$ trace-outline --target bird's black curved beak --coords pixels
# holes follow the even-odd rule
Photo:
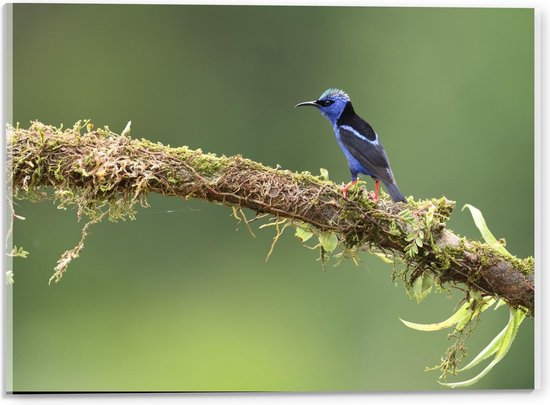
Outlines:
[[[295,106],[295,107],[306,106],[310,106],[319,107],[319,105],[316,100],[314,101],[308,101],[300,103],[296,105]]]

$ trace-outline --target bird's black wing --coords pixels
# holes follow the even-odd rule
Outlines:
[[[377,137],[372,142],[368,140],[362,139],[350,130],[340,127],[339,130],[340,137],[343,145],[359,163],[369,171],[373,177],[378,178],[385,183],[395,183],[394,179],[385,150]]]

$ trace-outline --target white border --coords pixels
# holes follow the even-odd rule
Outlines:
[[[547,31],[542,23],[546,11],[550,10],[549,2],[542,0],[533,1],[501,0],[464,0],[458,1],[448,0],[426,1],[404,0],[395,1],[389,0],[366,1],[349,0],[253,1],[207,1],[169,1],[163,0],[153,4],[270,5],[366,6],[407,7],[487,7],[536,8],[535,19],[535,196],[535,245],[537,298],[536,302],[535,331],[535,381],[536,391],[516,391],[480,392],[472,391],[411,393],[317,394],[225,394],[93,395],[89,396],[73,395],[33,397],[43,402],[57,403],[61,400],[101,401],[103,403],[125,402],[132,403],[146,403],[162,401],[179,402],[212,402],[221,401],[228,404],[285,402],[286,403],[329,403],[344,400],[346,404],[364,403],[365,401],[384,402],[404,401],[408,403],[439,404],[443,398],[448,403],[462,403],[466,400],[480,402],[484,404],[500,404],[525,400],[537,403],[548,402],[548,379],[543,373],[543,367],[548,364],[548,351],[542,348],[542,335],[546,333],[546,323],[542,322],[542,314],[544,302],[542,283],[543,264],[548,263],[548,249],[542,249],[542,229],[548,229],[548,214],[542,215],[542,201],[548,201],[544,193],[550,176],[544,157],[550,157],[549,142],[542,142],[542,117],[550,114],[550,108],[542,104],[542,95],[547,93],[548,87],[542,79],[542,68],[546,67],[543,50],[548,52]],[[11,122],[11,104],[6,105],[6,95],[10,88],[11,81],[5,77],[7,65],[5,45],[6,37],[6,12],[4,8],[0,32],[0,39],[3,49],[2,107],[0,111],[2,122]],[[16,3],[44,3],[151,4],[151,1],[61,1],[16,1]],[[4,188],[2,186],[0,207],[4,213],[5,205]],[[5,310],[6,289],[2,287],[2,309]],[[13,401],[28,400],[30,397],[7,397]],[[2,168],[0,173],[4,174],[5,158],[2,152]],[[2,333],[1,342],[3,348],[7,337]],[[2,371],[3,383],[5,375],[3,367]],[[6,2],[2,1],[0,5],[5,7]],[[6,144],[2,136],[2,147]]]
[[[2,384],[4,391],[11,389],[12,367],[12,336],[6,332],[12,329],[12,288],[5,283],[5,272],[12,269],[12,258],[7,256],[5,250],[11,250],[12,241],[11,237],[4,243],[8,229],[7,196],[7,185],[2,179],[6,179],[6,137],[2,136],[0,142],[0,213],[2,220],[0,243],[1,266],[0,279],[2,294],[1,303],[2,301],[3,332],[1,336],[2,358]],[[12,5],[5,5],[1,11],[2,25],[0,29],[0,42],[2,49],[2,54],[1,99],[2,105],[0,109],[2,128],[4,123],[12,123],[12,66],[11,62],[12,58]],[[6,130],[2,130],[3,136]]]
[[[542,120],[541,109],[542,98],[541,75],[542,50],[541,43],[541,34],[542,30],[541,19],[541,9],[537,8],[535,14],[535,95],[535,150],[534,154],[535,162],[535,214],[534,218],[535,222],[535,250],[534,254],[535,260],[535,329],[535,389],[539,389],[543,388],[542,383],[542,327],[542,302],[543,296],[542,279],[543,263],[549,263],[542,256],[541,242],[542,230],[542,195],[543,191],[542,184],[542,161],[543,151],[541,125]]]

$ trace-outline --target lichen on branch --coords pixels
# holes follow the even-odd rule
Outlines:
[[[344,199],[335,183],[306,172],[298,173],[266,166],[240,156],[218,156],[182,146],[177,148],[113,133],[107,127],[94,129],[91,123],[78,121],[72,128],[58,128],[35,121],[29,128],[8,127],[8,152],[14,198],[36,200],[53,197],[63,207],[76,207],[79,218],[84,215],[92,221],[107,214],[111,220],[134,218],[136,204],[147,205],[146,194],[154,193],[186,199],[194,198],[238,208],[247,208],[259,214],[267,214],[286,219],[299,226],[306,225],[319,232],[335,233],[346,251],[368,250],[401,260],[405,265],[404,280],[411,285],[422,274],[430,274],[439,285],[456,286],[482,295],[502,298],[511,306],[525,308],[531,317],[534,312],[534,262],[532,258],[520,259],[502,254],[489,245],[459,237],[446,228],[446,223],[453,211],[455,203],[445,198],[416,201],[410,196],[407,203],[393,203],[383,194],[376,205],[360,187]]]

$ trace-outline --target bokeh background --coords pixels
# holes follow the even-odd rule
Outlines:
[[[133,135],[176,146],[184,145],[226,155],[240,154],[268,165],[318,173],[322,166],[336,182],[348,181],[349,171],[328,124],[315,110],[294,110],[295,103],[317,97],[328,87],[341,87],[350,94],[358,113],[371,122],[383,140],[402,191],[417,198],[445,196],[458,202],[450,227],[465,237],[480,239],[472,219],[459,209],[467,202],[481,209],[494,234],[507,240],[508,250],[522,258],[534,254],[534,59],[533,9],[377,8],[15,4],[13,15],[14,121],[26,127],[31,119],[67,126],[84,117],[119,133],[131,119]],[[31,252],[27,259],[15,259],[13,331],[13,389],[17,391],[196,390],[375,391],[398,390],[445,390],[436,383],[438,372],[425,372],[423,368],[437,364],[449,343],[446,331],[429,334],[406,329],[397,318],[418,322],[437,322],[449,316],[462,295],[432,295],[419,305],[405,294],[403,285],[390,282],[391,266],[366,254],[359,266],[347,262],[323,272],[316,253],[301,246],[290,232],[281,239],[268,263],[264,262],[273,236],[272,229],[257,230],[255,239],[231,217],[227,207],[151,195],[148,209],[140,209],[135,221],[99,224],[92,228],[84,250],[59,284],[48,286],[48,280],[61,253],[77,244],[82,224],[77,223],[75,212],[58,210],[53,203],[17,202],[16,211],[27,219],[16,223],[14,243]],[[509,354],[475,389],[532,388],[534,375],[533,320],[526,319]],[[504,308],[486,313],[469,343],[470,360],[504,327],[508,316]],[[478,369],[456,379],[470,378]]]

